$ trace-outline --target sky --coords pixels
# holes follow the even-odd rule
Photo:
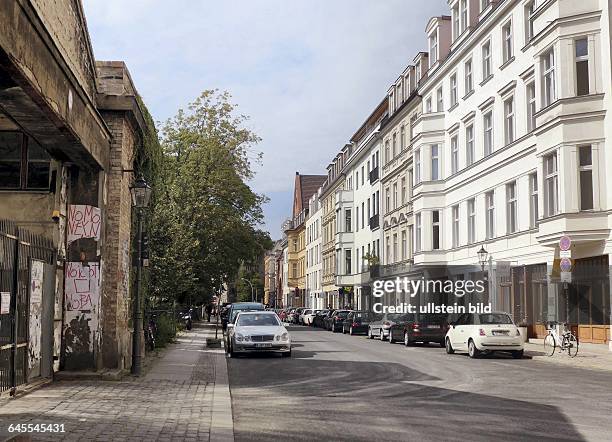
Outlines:
[[[295,174],[325,174],[327,165],[384,97],[388,88],[420,50],[426,50],[425,27],[430,17],[449,13],[446,0],[93,0],[83,0],[89,30],[96,60],[125,60],[138,90],[156,121],[162,122],[173,116],[206,89],[228,90],[239,112],[250,117],[246,125],[263,139],[255,149],[263,153],[262,163],[254,166],[256,177],[248,184],[258,193],[267,195],[270,200],[264,207],[265,228],[274,240],[281,236],[280,225],[290,216]]]

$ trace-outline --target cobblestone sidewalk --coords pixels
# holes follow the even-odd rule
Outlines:
[[[79,440],[108,441],[157,440],[170,441],[233,440],[233,429],[226,363],[222,350],[206,349],[206,337],[211,335],[211,326],[194,324],[194,329],[180,337],[153,365],[146,375],[139,379],[129,377],[121,381],[64,381],[56,382],[17,399],[8,400],[0,405],[0,441],[17,434],[8,434],[8,425],[13,424],[64,424],[65,433],[30,433],[20,440],[60,440],[75,441]]]
[[[556,351],[553,356],[549,357],[544,352],[543,339],[530,339],[529,343],[525,343],[525,353],[535,360],[564,366],[596,370],[608,371],[612,371],[612,354],[607,345],[585,344],[580,344],[578,353],[574,358],[570,358],[566,352],[562,352]]]

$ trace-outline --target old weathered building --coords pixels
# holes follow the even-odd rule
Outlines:
[[[131,208],[129,186],[133,179],[134,151],[141,142],[144,125],[136,91],[124,62],[95,62],[80,0],[45,1],[39,0],[20,0],[0,3],[0,220],[0,293],[2,304],[0,316],[0,370],[13,385],[38,375],[31,368],[39,366],[45,374],[52,368],[76,369],[124,368],[130,365],[131,331],[128,321],[130,309],[130,290]],[[9,325],[14,318],[18,321],[16,339]],[[53,331],[50,343],[45,333],[40,334],[41,326]],[[0,392],[11,386],[0,385]]]

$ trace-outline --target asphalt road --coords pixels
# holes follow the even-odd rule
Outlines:
[[[474,360],[462,354],[448,355],[438,346],[405,347],[401,345],[304,327],[292,327],[293,357],[289,359],[273,355],[252,355],[228,360],[236,441],[268,440],[341,441],[450,441],[571,440],[608,441],[612,439],[612,373],[570,368],[528,359],[517,360],[504,356],[489,356]]]

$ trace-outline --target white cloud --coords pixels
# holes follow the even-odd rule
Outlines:
[[[285,206],[288,214],[295,171],[323,174],[328,163],[384,96],[388,86],[419,51],[425,48],[425,25],[431,16],[449,12],[445,0],[233,0],[222,1],[84,0],[85,8],[95,54],[98,59],[123,59],[127,63],[137,87],[157,120],[165,120],[205,89],[216,88],[230,91],[241,112],[251,116],[249,124],[264,140],[259,147],[264,154],[264,162],[252,184],[256,191],[275,194],[269,214],[279,212],[279,205]],[[267,224],[275,237],[281,219],[268,219]]]

